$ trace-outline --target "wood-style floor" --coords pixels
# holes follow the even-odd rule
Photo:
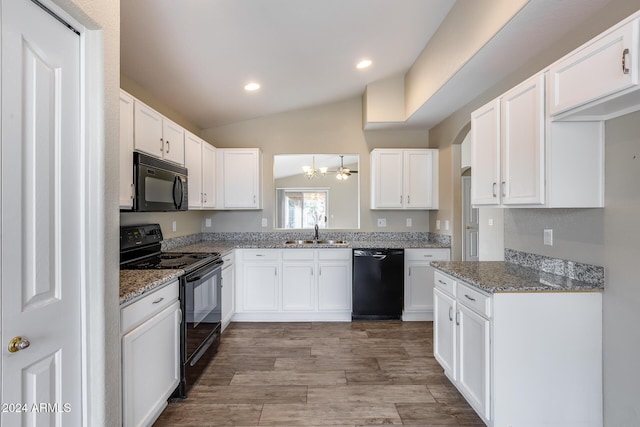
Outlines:
[[[442,369],[433,357],[432,322],[392,322],[313,323],[232,323],[223,334],[221,348],[186,400],[170,404],[153,427],[176,426],[352,426],[390,424],[418,426],[485,426],[480,419],[443,374]]]

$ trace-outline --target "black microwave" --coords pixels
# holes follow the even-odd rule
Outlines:
[[[161,160],[138,152],[134,152],[133,168],[134,172],[134,193],[133,210],[140,212],[186,211],[188,206],[187,169],[178,165]]]

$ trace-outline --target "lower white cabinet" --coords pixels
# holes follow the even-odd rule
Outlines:
[[[122,392],[123,426],[151,426],[167,405],[167,400],[179,383],[180,377],[179,363],[181,310],[178,298],[178,282],[176,281],[121,309],[122,349]]]
[[[236,321],[278,321],[351,320],[351,249],[338,248],[320,249],[294,248],[290,249],[241,249],[236,251],[236,257],[238,277],[236,283],[236,309],[232,319]]]
[[[434,284],[434,269],[430,265],[430,261],[448,261],[450,258],[450,249],[428,249],[405,249],[404,305],[402,321],[429,321],[433,320],[434,305],[434,298],[433,294]]]
[[[602,426],[602,294],[598,292],[519,292],[486,294],[461,281],[436,270],[434,277],[434,356],[443,368],[446,375],[488,426],[558,426],[577,425],[587,427]]]
[[[233,251],[230,251],[223,256],[223,262],[224,262],[221,274],[222,280],[222,299],[221,328],[223,332],[231,321],[235,311],[235,269],[234,260],[235,256]]]

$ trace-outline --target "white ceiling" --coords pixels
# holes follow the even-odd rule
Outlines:
[[[385,78],[405,74],[456,1],[451,0],[128,0],[121,2],[121,72],[151,93],[161,102],[179,112],[201,129],[208,128],[276,113],[328,103],[362,95],[367,84]],[[407,127],[428,129],[516,70],[532,57],[604,5],[609,0],[532,0],[501,32],[409,119]],[[371,58],[375,64],[365,71],[356,70],[355,63],[363,57]],[[260,81],[262,90],[247,94],[242,87],[250,80]]]

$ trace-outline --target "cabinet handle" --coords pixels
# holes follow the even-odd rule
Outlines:
[[[400,204],[402,204],[402,195],[400,195]]]
[[[266,255],[262,254],[256,254],[257,257],[263,257]]]
[[[449,308],[449,320],[452,321],[453,321],[452,310],[453,307],[451,305]]]
[[[134,183],[130,184],[130,197],[133,201],[134,197],[134,184],[132,184]]]
[[[164,300],[164,297],[162,297],[152,302],[152,304],[157,304]]]
[[[631,72],[630,71],[626,64],[626,58],[629,53],[629,49],[627,48],[626,47],[623,51],[622,56],[622,70],[623,74],[628,74]]]
[[[410,204],[410,195],[408,195],[407,198],[407,204]]]
[[[319,276],[321,276],[322,272],[322,270],[320,266],[319,268]]]
[[[204,193],[204,203],[207,203],[208,200],[207,193]]]
[[[167,149],[166,153],[168,154],[170,151],[170,141],[166,140],[168,141],[166,141]]]
[[[475,303],[476,299],[469,296],[470,295],[465,294],[465,296],[468,300],[473,301],[474,301]]]
[[[458,311],[456,311],[456,325],[460,325],[459,314],[461,313]]]
[[[309,271],[311,272],[311,276],[314,276],[314,272],[313,268]]]
[[[253,202],[255,205],[256,201],[256,195],[254,195],[253,198]]]
[[[426,254],[422,256],[429,258],[433,257],[433,255],[427,254]]]
[[[446,286],[447,284],[447,283],[439,279],[438,282],[441,284]]]
[[[492,194],[494,198],[497,197],[497,191],[496,193],[497,184],[495,181],[492,185]]]
[[[161,144],[161,146],[160,151],[163,152],[164,150],[164,142],[163,138],[160,138]]]
[[[501,191],[502,197],[506,197],[506,181],[502,181],[501,186]]]
[[[410,278],[411,274],[411,267],[409,267],[408,270],[408,275]]]

